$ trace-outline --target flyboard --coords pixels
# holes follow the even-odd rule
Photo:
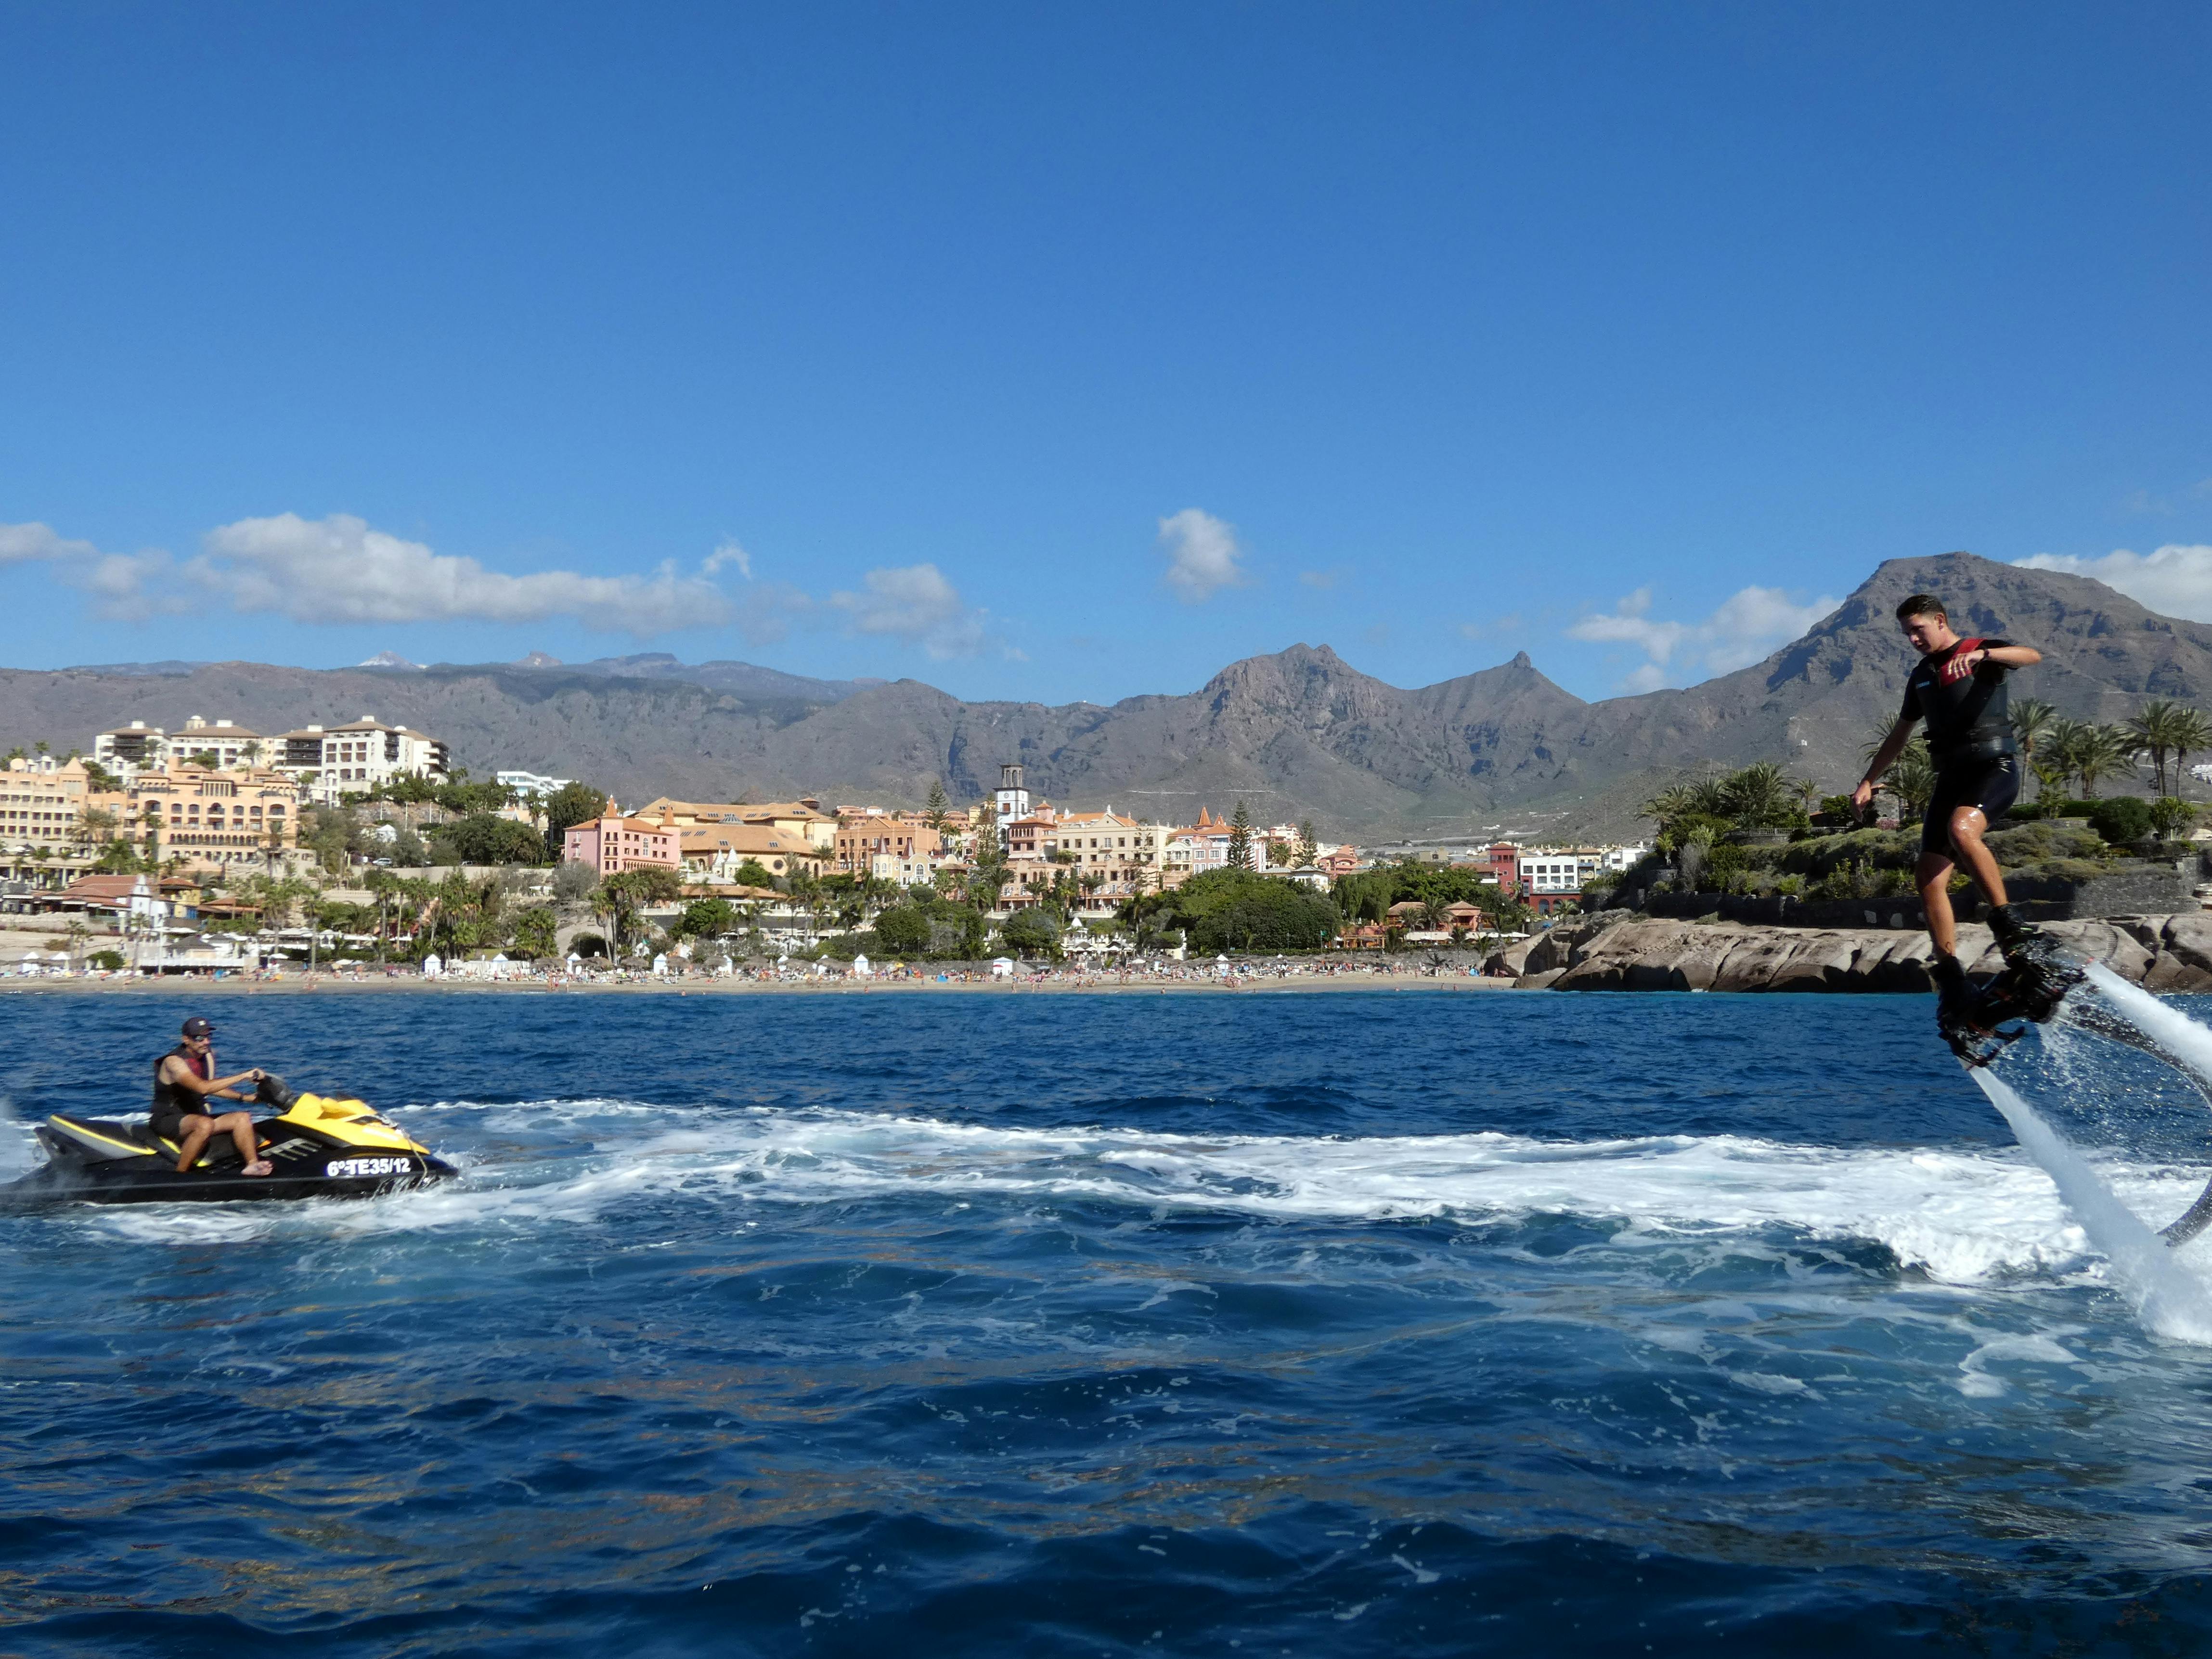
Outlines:
[[[1944,998],[1938,1009],[1939,1030],[1962,1064],[1971,1069],[1990,1068],[2026,1031],[2029,1024],[2048,1024],[2063,1016],[2069,1025],[2153,1056],[2187,1080],[2212,1108],[2212,1055],[2192,1059],[2146,1030],[2111,1000],[2116,995],[2151,1000],[2106,969],[2074,958],[2038,928],[2029,927],[2007,946],[2005,969],[1978,984],[1968,981],[1964,996]],[[2212,1227],[2212,1182],[2182,1215],[2157,1235],[2169,1246],[2180,1246]]]

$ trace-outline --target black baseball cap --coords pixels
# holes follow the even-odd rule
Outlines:
[[[182,1033],[185,1037],[197,1039],[210,1036],[215,1033],[215,1028],[208,1019],[201,1017],[192,1017],[185,1021],[182,1027]]]

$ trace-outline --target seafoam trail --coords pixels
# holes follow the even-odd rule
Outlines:
[[[2067,1208],[2094,1245],[2110,1261],[2117,1280],[2136,1304],[2140,1318],[2148,1328],[2172,1339],[2212,1345],[2212,1285],[2194,1272],[2118,1196],[2082,1156],[2010,1085],[1984,1067],[1971,1073],[2027,1152],[2050,1176]],[[2202,1054],[2212,1070],[2212,1033],[2119,978],[2100,964],[2092,964],[2088,973],[2100,991],[2111,997],[2115,988],[2128,995],[2112,1000],[2143,1030],[2194,1063]]]

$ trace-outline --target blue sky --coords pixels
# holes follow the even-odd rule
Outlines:
[[[173,657],[341,665],[388,648],[425,662],[669,651],[834,676],[920,677],[962,695],[1061,702],[1192,689],[1230,659],[1307,640],[1398,684],[1425,684],[1527,652],[1582,696],[1697,679],[1761,654],[1888,557],[1963,549],[2101,573],[2169,611],[2212,618],[2212,307],[2206,307],[2212,17],[2202,6],[994,6],[126,5],[0,7],[0,578],[15,667]]]

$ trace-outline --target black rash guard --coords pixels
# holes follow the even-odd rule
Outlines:
[[[2006,683],[2009,670],[2005,665],[1984,659],[1968,675],[1947,684],[1941,676],[1942,667],[1952,656],[1980,648],[2001,648],[2011,642],[2002,639],[1960,639],[1948,649],[1924,656],[1911,674],[1899,716],[1901,720],[1925,720],[1929,752],[1939,768],[1985,763],[2014,752]]]

